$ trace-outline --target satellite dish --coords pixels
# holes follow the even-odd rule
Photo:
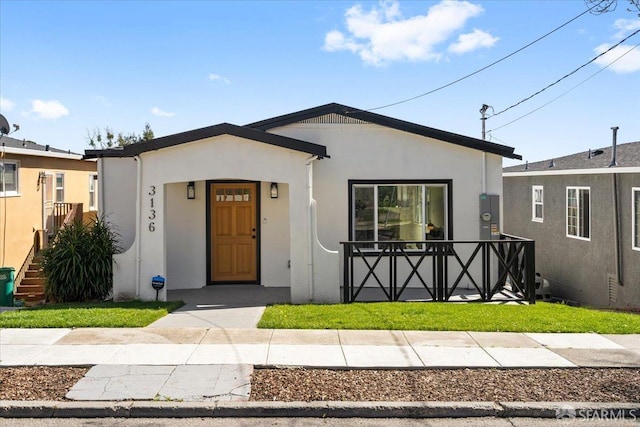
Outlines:
[[[4,135],[9,134],[10,130],[10,127],[8,122],[6,118],[1,114],[0,115],[0,135]]]

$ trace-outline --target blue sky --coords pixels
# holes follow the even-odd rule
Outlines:
[[[367,110],[407,99],[450,83],[513,52],[586,10],[584,1],[388,1],[384,2],[328,1],[174,1],[28,1],[0,0],[0,112],[22,128],[11,136],[83,153],[88,131],[108,126],[117,131],[139,133],[148,121],[157,137],[224,122],[243,124],[332,102]],[[640,141],[640,50],[638,33],[610,53],[527,102],[487,120],[488,140],[512,146],[530,162],[609,145],[612,126],[619,126],[619,142]],[[615,11],[601,15],[587,14],[521,52],[480,73],[436,93],[374,112],[477,138],[481,136],[480,106],[490,104],[489,115],[515,104],[591,60],[596,55],[640,28],[638,13],[629,12],[626,0],[622,0]],[[542,106],[538,111],[508,124]]]

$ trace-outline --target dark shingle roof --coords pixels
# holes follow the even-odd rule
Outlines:
[[[6,136],[2,136],[0,139],[0,145],[13,148],[17,148],[22,149],[56,153],[65,154],[74,154],[78,155],[78,153],[74,153],[69,150],[63,150],[51,147],[47,145],[41,145],[31,141],[24,140],[20,140],[10,137]]]
[[[593,169],[610,168],[612,147],[610,144],[609,146],[582,152],[557,158],[551,159],[508,167],[503,169],[504,173],[515,172],[534,172],[558,170]],[[622,144],[618,144],[616,148],[616,159],[617,167],[640,167],[640,141]],[[554,166],[550,167],[552,160]],[[591,158],[588,157],[591,151]]]

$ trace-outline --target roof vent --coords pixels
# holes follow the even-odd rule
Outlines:
[[[555,164],[553,159],[551,159],[549,164],[549,168],[555,167]]]
[[[601,149],[596,149],[595,151],[594,149],[592,153],[591,153],[593,157],[603,154],[605,152]]]
[[[529,169],[528,165],[528,161],[526,161],[525,166],[525,170],[528,170]]]
[[[50,146],[48,145],[49,144],[45,145],[45,151],[49,151],[50,150]]]

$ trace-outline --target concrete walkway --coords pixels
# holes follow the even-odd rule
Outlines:
[[[203,328],[154,328],[111,329],[93,328],[65,329],[0,329],[0,366],[61,365],[93,366],[86,376],[76,384],[67,397],[74,400],[170,400],[193,401],[248,401],[253,366],[295,366],[337,368],[450,368],[473,367],[515,368],[530,367],[544,368],[609,367],[640,367],[640,335],[623,335],[401,331],[216,329]]]

